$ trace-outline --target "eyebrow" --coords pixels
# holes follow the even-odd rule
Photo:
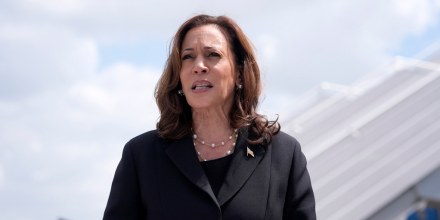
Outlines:
[[[210,46],[206,46],[202,48],[205,49],[210,50],[213,49],[218,49],[215,47]],[[182,50],[182,52],[185,51],[194,51],[194,48],[186,48]]]

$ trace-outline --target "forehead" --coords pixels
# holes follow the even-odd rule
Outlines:
[[[225,36],[219,27],[210,23],[209,25],[205,25],[194,28],[188,31],[184,38],[182,45],[183,50],[187,48],[192,48],[200,44],[204,46],[211,47],[221,47],[228,48],[228,42]]]

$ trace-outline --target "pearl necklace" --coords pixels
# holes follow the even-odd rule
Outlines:
[[[239,131],[236,129],[234,129],[234,133],[229,136],[227,140],[221,141],[217,143],[212,143],[208,145],[213,148],[214,148],[218,146],[223,146],[229,142],[233,139],[233,135],[235,134],[235,138],[239,137],[238,136],[237,132]],[[196,141],[202,144],[202,145],[206,145],[206,142],[204,140],[200,140],[198,136],[194,131],[193,133],[193,137],[194,141]]]
[[[193,142],[196,149],[197,154],[200,160],[205,161],[207,161],[207,159],[203,157],[200,151],[198,149],[197,151],[197,146],[196,142],[198,142],[203,146],[210,146],[210,149],[215,149],[215,148],[220,146],[224,146],[231,141],[234,137],[235,135],[235,140],[231,145],[226,151],[224,155],[225,156],[227,156],[233,153],[233,150],[236,144],[236,142],[235,142],[238,136],[238,129],[234,129],[234,133],[229,136],[227,140],[221,141],[217,143],[212,143],[208,145],[206,143],[204,140],[199,139],[198,135],[194,132],[193,133],[193,138],[194,142]]]

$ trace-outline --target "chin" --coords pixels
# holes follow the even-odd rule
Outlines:
[[[187,99],[188,104],[192,107],[190,108],[205,108],[212,107],[212,100],[204,98],[196,98],[192,97],[194,98]]]

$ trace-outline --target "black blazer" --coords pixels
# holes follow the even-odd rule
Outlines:
[[[155,131],[151,131],[138,136],[129,141],[124,148],[122,158],[116,170],[103,220],[136,220],[140,219],[157,220],[184,220],[247,219],[251,220],[268,219],[274,220],[289,219],[305,220],[316,219],[315,210],[315,202],[309,175],[306,166],[306,160],[300,149],[299,143],[292,137],[282,132],[273,137],[272,143],[266,147],[258,145],[250,145],[246,142],[247,134],[246,129],[241,129],[239,133],[235,152],[221,188],[216,198],[213,192],[196,155],[191,136],[175,141],[166,140],[159,137]],[[253,151],[255,157],[246,154],[247,146]]]

